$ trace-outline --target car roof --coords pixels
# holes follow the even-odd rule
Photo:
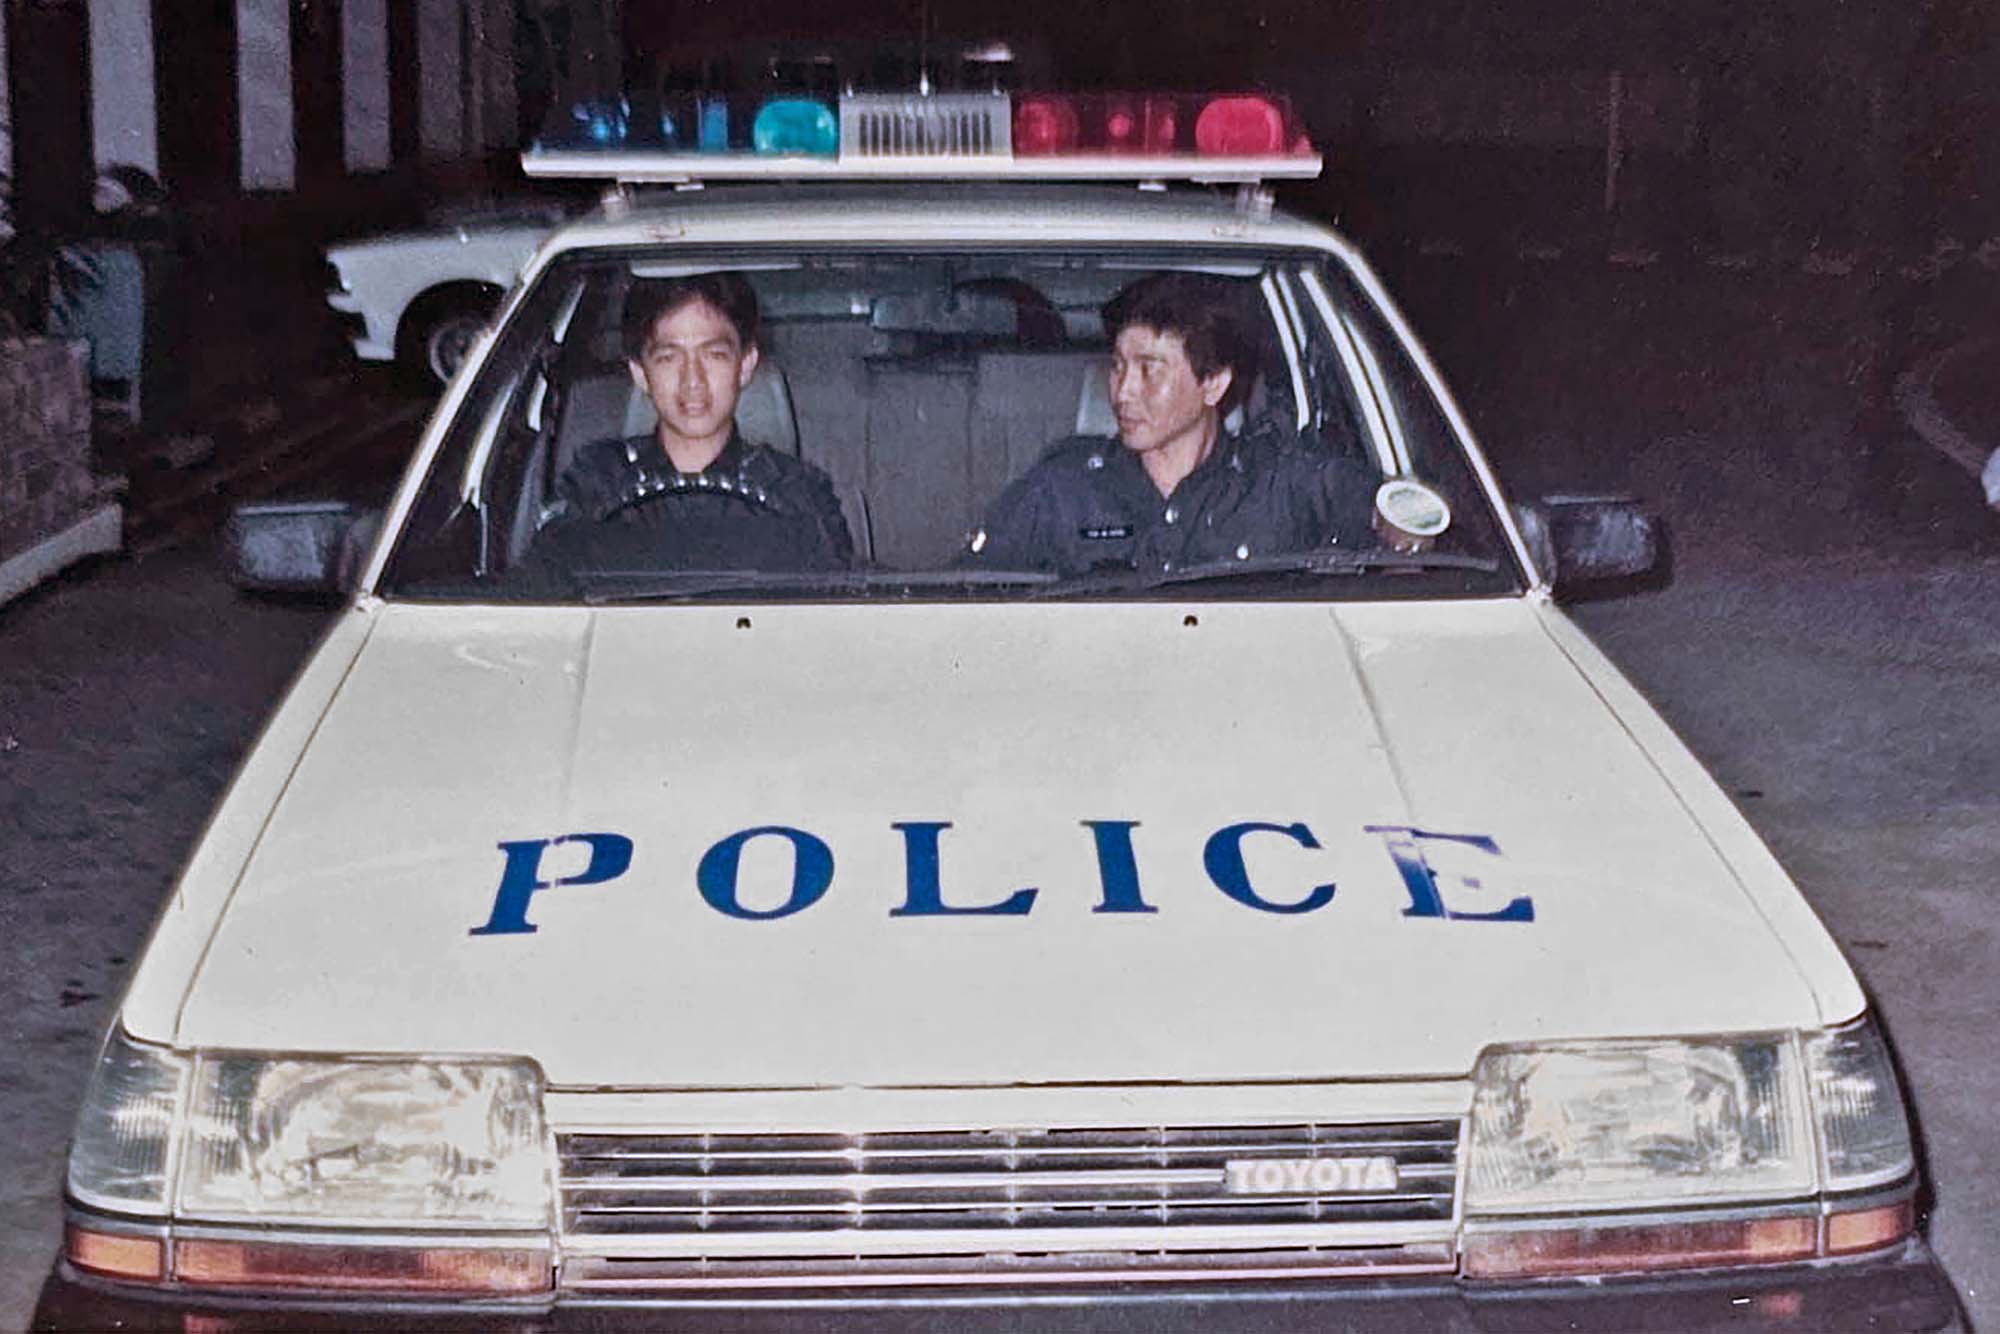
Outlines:
[[[556,233],[548,251],[658,243],[828,243],[880,241],[1096,244],[1121,242],[1300,247],[1350,252],[1348,244],[1328,227],[1276,211],[1265,212],[1232,191],[1101,186],[997,184],[962,182],[864,183],[730,184],[679,190],[650,187],[635,191],[629,204],[604,208]]]

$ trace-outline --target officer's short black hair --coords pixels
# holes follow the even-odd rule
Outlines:
[[[1144,276],[1121,289],[1101,308],[1106,335],[1114,341],[1125,328],[1136,325],[1179,336],[1197,378],[1206,379],[1225,367],[1232,372],[1231,383],[1220,406],[1225,413],[1248,393],[1260,360],[1242,286],[1227,279],[1204,274],[1168,271]]]
[[[628,360],[640,361],[657,322],[690,301],[702,300],[723,314],[735,328],[744,351],[756,345],[762,324],[758,298],[747,280],[735,272],[717,271],[657,279],[638,279],[627,293],[621,323],[622,346]]]

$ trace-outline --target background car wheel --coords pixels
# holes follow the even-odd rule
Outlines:
[[[478,287],[460,287],[427,294],[414,303],[403,319],[398,338],[398,361],[413,384],[433,391],[448,381],[494,313],[501,295],[497,290]]]

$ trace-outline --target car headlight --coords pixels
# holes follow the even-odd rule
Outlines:
[[[1613,1207],[1640,1207],[1807,1195],[1814,1189],[1811,1141],[1795,1047],[1787,1036],[1491,1049],[1483,1055],[1475,1075],[1467,1208],[1481,1212],[1518,1213]]]
[[[551,1196],[542,1128],[540,1081],[533,1067],[521,1063],[424,1060],[353,1061],[204,1054],[197,1062],[176,1207],[182,1215],[218,1218],[296,1219],[328,1224],[391,1224],[522,1229],[548,1226]]]
[[[1910,1231],[1913,1220],[1907,1195],[1889,1202],[1855,1193],[1905,1184],[1915,1167],[1902,1096],[1884,1043],[1870,1020],[1820,1032],[1502,1046],[1485,1050],[1475,1069],[1465,1194],[1468,1274],[1502,1276],[1791,1259],[1886,1245]],[[1582,1216],[1553,1230],[1548,1215]]]
[[[69,1161],[69,1192],[80,1204],[119,1215],[162,1220],[152,1226],[71,1227],[68,1250],[74,1263],[123,1278],[166,1278],[170,1230],[173,1278],[196,1282],[530,1292],[546,1286],[554,1188],[538,1066],[522,1060],[291,1056],[233,1053],[180,1054],[138,1042],[113,1029],[87,1091]],[[279,1223],[298,1229],[283,1240],[244,1242],[203,1234],[204,1224]],[[355,1245],[339,1229],[370,1229]]]

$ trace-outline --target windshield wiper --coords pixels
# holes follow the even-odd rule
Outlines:
[[[1030,595],[1036,597],[1062,597],[1100,593],[1145,591],[1186,584],[1275,575],[1352,575],[1378,570],[1466,570],[1492,574],[1501,568],[1497,559],[1456,553],[1435,552],[1411,553],[1385,548],[1367,549],[1332,549],[1213,561],[1164,570],[1149,571],[1123,570],[1091,573],[1073,577]]]
[[[1053,585],[1059,578],[1054,574],[1036,571],[969,568],[927,571],[771,571],[749,570],[622,571],[578,571],[573,576],[585,602],[595,605],[664,599],[707,597],[739,593],[782,593],[802,596],[857,595],[886,591],[906,596],[919,595],[929,590]]]

